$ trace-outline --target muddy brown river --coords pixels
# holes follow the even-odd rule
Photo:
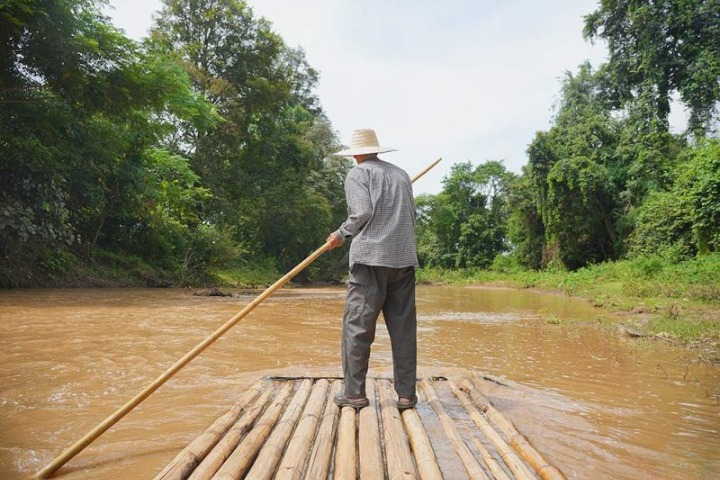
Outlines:
[[[571,479],[720,479],[720,368],[693,362],[693,354],[659,342],[629,341],[596,324],[603,312],[575,299],[526,291],[480,288],[419,286],[419,366],[468,368],[527,386],[535,392],[534,404],[520,405],[510,417],[547,458]],[[0,290],[0,479],[27,479],[146,387],[171,365],[251,301],[254,295],[229,298],[196,296],[182,289],[84,289],[76,290]],[[286,289],[274,295],[57,473],[59,479],[117,478],[122,479],[151,478],[185,446],[219,416],[262,374],[289,368],[335,367],[339,365],[340,320],[343,308],[344,289]],[[372,353],[371,369],[383,371],[392,365],[387,331],[381,325]],[[513,410],[507,399],[497,408]]]

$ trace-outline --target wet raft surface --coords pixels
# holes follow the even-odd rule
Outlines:
[[[384,378],[368,378],[367,392],[371,405],[361,410],[337,407],[331,399],[342,389],[342,380],[331,377],[266,377],[254,384],[230,410],[187,446],[157,475],[156,479],[291,479],[403,479],[408,478],[445,479],[565,479],[560,470],[550,465],[514,426],[511,421],[500,414],[480,391],[481,377],[470,373],[452,377],[424,377],[418,381],[418,408],[399,412],[391,380]]]

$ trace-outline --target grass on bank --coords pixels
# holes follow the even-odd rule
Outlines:
[[[220,270],[194,272],[184,271],[181,266],[168,267],[150,263],[143,259],[133,255],[117,253],[95,248],[90,256],[81,258],[66,252],[58,252],[49,256],[38,265],[30,267],[20,264],[18,268],[0,270],[0,288],[4,288],[129,287],[195,287],[199,288],[222,287],[255,289],[268,287],[283,275],[276,267],[274,261],[269,258],[246,261],[240,259]]]
[[[533,288],[587,299],[595,305],[621,314],[623,322],[641,335],[654,336],[687,346],[700,346],[702,358],[718,363],[720,359],[720,254],[711,254],[680,262],[672,262],[660,257],[648,257],[593,265],[574,272],[560,271],[525,271],[515,268],[506,261],[497,262],[491,270],[453,270],[423,269],[418,272],[418,281],[426,283],[479,284],[517,288]]]
[[[687,346],[697,346],[703,357],[720,364],[720,252],[680,262],[673,262],[661,256],[639,258],[595,265],[574,272],[560,271],[529,271],[518,268],[507,257],[500,257],[490,270],[457,270],[421,269],[416,273],[420,283],[479,284],[517,288],[533,288],[587,299],[597,306],[621,314],[623,324],[642,335],[658,337]],[[177,269],[167,270],[151,265],[139,258],[96,249],[90,259],[80,259],[68,254],[56,254],[34,268],[6,270],[0,280],[4,287],[161,287],[178,286],[248,288],[266,288],[287,272],[279,272],[272,259],[238,262],[221,270],[192,277],[178,274]]]
[[[279,272],[271,259],[268,258],[262,261],[254,263],[245,263],[236,265],[214,272],[214,274],[220,285],[232,287],[253,289],[260,288],[264,288],[272,284],[284,275],[284,273]]]

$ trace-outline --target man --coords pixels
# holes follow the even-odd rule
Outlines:
[[[415,269],[418,265],[414,230],[415,208],[411,180],[405,171],[394,165],[379,159],[377,154],[395,150],[381,146],[373,129],[354,130],[350,149],[338,152],[333,155],[354,157],[357,165],[348,172],[345,182],[348,216],[339,229],[327,237],[331,249],[339,247],[346,241],[351,241],[349,260],[350,276],[343,321],[342,342],[342,357],[345,391],[334,398],[336,404],[360,409],[368,405],[365,387],[371,347],[374,340],[377,317],[382,311],[391,341],[395,389],[398,396],[397,407],[401,410],[415,407],[417,401],[416,390],[417,351],[415,293]]]

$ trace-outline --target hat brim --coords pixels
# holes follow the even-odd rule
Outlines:
[[[352,156],[369,154],[376,153],[383,153],[395,151],[397,149],[378,146],[368,146],[366,147],[360,147],[352,148],[340,151],[332,154],[332,155],[337,156]]]

